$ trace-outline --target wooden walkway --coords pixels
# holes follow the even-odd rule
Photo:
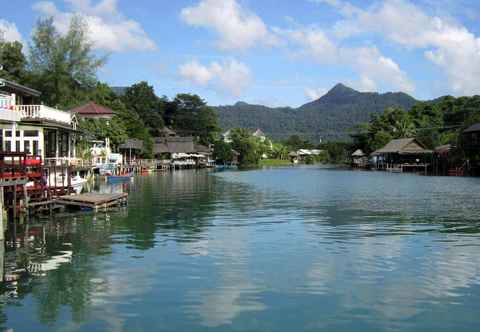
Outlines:
[[[86,193],[88,194],[74,195],[70,195],[62,196],[56,199],[55,203],[66,206],[75,206],[87,208],[91,208],[97,211],[100,207],[106,209],[110,207],[117,206],[121,206],[126,204],[128,195],[127,193],[112,194],[108,194]]]

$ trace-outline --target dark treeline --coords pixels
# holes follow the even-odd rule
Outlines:
[[[447,96],[433,101],[416,103],[408,112],[398,108],[389,108],[381,115],[373,116],[370,122],[358,127],[358,134],[353,135],[354,141],[351,149],[360,148],[366,152],[370,153],[382,147],[392,139],[408,137],[415,137],[429,148],[433,149],[439,146],[450,144],[454,149],[455,156],[459,161],[468,158],[477,158],[478,156],[465,154],[465,136],[461,133],[471,125],[480,122],[480,96],[454,98],[456,97]]]
[[[153,87],[146,82],[140,82],[124,89],[121,94],[117,94],[106,84],[97,80],[97,71],[107,62],[107,57],[94,51],[86,36],[86,24],[78,17],[73,17],[67,34],[60,34],[54,26],[51,18],[38,20],[26,53],[21,43],[0,41],[0,62],[3,66],[0,77],[31,87],[41,92],[41,103],[61,109],[68,110],[92,101],[112,109],[116,114],[111,121],[94,119],[81,120],[79,124],[81,130],[88,134],[89,138],[98,139],[109,137],[114,148],[129,138],[143,139],[145,148],[144,157],[152,156],[153,139],[164,126],[169,126],[184,136],[194,136],[200,144],[211,144],[220,132],[216,113],[203,99],[196,95],[186,94],[179,94],[171,100],[164,96],[159,98],[155,93]]]

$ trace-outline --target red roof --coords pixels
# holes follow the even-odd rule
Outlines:
[[[70,112],[77,113],[81,115],[114,115],[114,112],[110,109],[103,106],[101,106],[93,102],[90,102],[86,104],[70,110]]]

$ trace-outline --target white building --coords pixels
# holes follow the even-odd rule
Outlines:
[[[29,155],[40,157],[48,163],[58,163],[63,160],[70,160],[75,159],[76,129],[77,121],[74,114],[43,105],[39,102],[40,92],[22,85],[9,81],[0,78],[0,149],[4,152],[23,152]]]

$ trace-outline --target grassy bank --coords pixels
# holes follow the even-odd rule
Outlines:
[[[264,159],[260,161],[260,166],[275,167],[286,166],[290,166],[293,164],[289,161],[291,160],[270,159]]]

